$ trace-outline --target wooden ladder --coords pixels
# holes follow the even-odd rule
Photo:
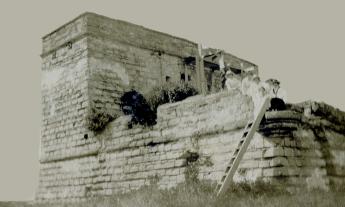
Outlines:
[[[217,185],[216,188],[217,196],[219,196],[226,192],[232,182],[233,177],[251,141],[254,135],[257,130],[264,115],[270,104],[270,98],[266,98],[264,102],[261,107],[260,111],[256,116],[254,121],[249,121],[246,126],[244,130],[238,145],[233,153],[231,158],[226,168],[225,172],[220,181]]]

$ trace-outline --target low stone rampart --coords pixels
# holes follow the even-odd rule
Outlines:
[[[129,117],[122,116],[107,125],[106,129],[100,133],[95,134],[99,148],[91,153],[78,152],[80,156],[41,163],[40,186],[37,196],[40,200],[64,199],[73,200],[98,195],[109,195],[139,188],[144,185],[155,183],[162,188],[167,188],[196,179],[218,182],[223,174],[230,157],[238,144],[244,127],[252,117],[252,111],[253,105],[250,97],[234,92],[223,92],[206,96],[196,96],[177,103],[163,105],[158,108],[158,120],[156,125],[150,129],[139,126],[128,129]],[[267,112],[265,120],[261,124],[260,129],[255,135],[246,153],[234,178],[235,182],[245,181],[247,182],[262,179],[266,181],[283,182],[292,187],[304,186],[328,189],[331,185],[344,184],[345,178],[345,137],[340,125],[335,121],[334,116],[319,115],[305,105],[292,105],[287,111]]]

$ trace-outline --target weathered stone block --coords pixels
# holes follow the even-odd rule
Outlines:
[[[270,166],[270,160],[262,160],[260,161],[259,162],[259,167],[262,168],[266,168]]]
[[[284,147],[284,153],[286,157],[294,157],[295,155],[295,153],[293,152],[295,152],[293,148]]]
[[[271,177],[278,176],[287,176],[288,174],[288,168],[284,167],[275,167],[273,168],[263,169],[263,176]]]
[[[273,157],[271,161],[270,159],[270,164],[269,162],[270,167],[275,167],[288,166],[289,164],[287,158],[283,157]]]
[[[259,161],[253,160],[246,160],[240,164],[240,167],[243,168],[255,168],[259,167]]]
[[[272,148],[264,149],[263,157],[267,158],[272,157],[283,156],[285,155],[283,147],[270,147]]]

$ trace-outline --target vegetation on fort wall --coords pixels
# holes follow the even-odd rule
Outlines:
[[[104,108],[100,108],[92,107],[87,115],[86,121],[87,119],[87,125],[88,129],[95,132],[99,132],[103,130],[107,124],[113,120],[117,117],[114,112],[109,109]]]
[[[157,113],[157,109],[159,105],[181,101],[191,96],[198,94],[197,90],[191,86],[187,84],[183,83],[175,83],[169,82],[162,85],[157,86],[152,88],[145,96],[134,90],[129,91],[123,94],[120,100],[120,107],[124,114],[132,116],[130,126],[133,124],[139,124],[145,126],[151,126],[156,124]]]
[[[193,87],[189,84],[181,82],[179,83],[171,82],[167,82],[167,83],[153,87],[145,96],[152,110],[156,112],[159,105],[162,105],[168,103],[172,103],[176,102],[181,101],[191,96],[197,95],[198,91]]]
[[[131,120],[129,124],[130,127],[133,124],[138,124],[146,126],[151,126],[155,124],[156,122],[156,114],[150,107],[143,95],[138,92],[134,90],[131,90],[131,91],[124,93],[120,99],[120,107],[122,111],[125,115],[129,115],[131,116]]]
[[[144,96],[140,93],[134,90],[129,91],[123,94],[120,99],[120,107],[123,113],[131,116],[131,121],[128,125],[139,124],[145,126],[152,126],[156,124],[157,113],[157,109],[159,105],[181,101],[188,97],[193,96],[198,94],[197,90],[190,85],[185,83],[175,83],[170,82],[154,87]],[[115,119],[118,115],[115,114],[115,112],[105,108],[90,107],[90,110],[87,116],[87,123],[88,129],[95,132],[99,132],[103,130],[108,123]]]

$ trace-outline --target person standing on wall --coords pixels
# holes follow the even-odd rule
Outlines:
[[[241,77],[238,75],[237,75],[230,70],[232,69],[230,69],[226,72],[225,79],[226,77],[225,85],[228,91],[236,91],[236,90],[240,91],[241,89]]]

